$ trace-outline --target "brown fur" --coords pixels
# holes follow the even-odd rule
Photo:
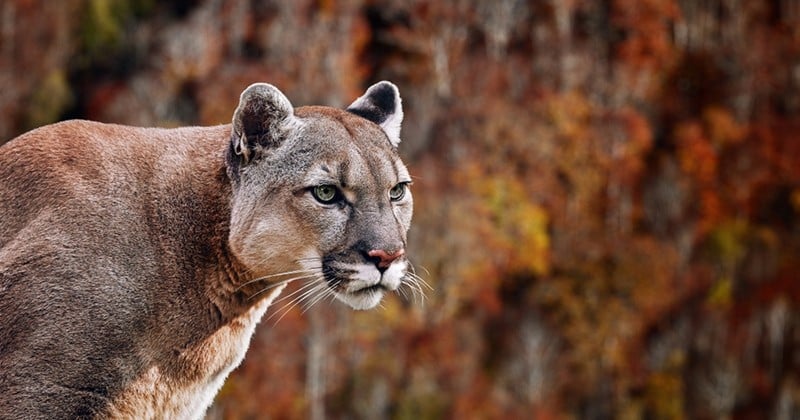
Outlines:
[[[173,130],[142,129],[72,121],[33,131],[0,149],[0,177],[9,188],[0,189],[4,217],[0,230],[0,306],[4,320],[0,335],[0,385],[6,397],[0,397],[0,412],[30,414],[23,406],[37,401],[15,401],[16,407],[3,406],[8,396],[33,379],[54,394],[66,389],[97,404],[61,405],[54,411],[42,414],[55,417],[128,411],[124,397],[116,408],[115,395],[124,394],[125,387],[120,384],[111,388],[81,389],[83,370],[50,385],[38,366],[14,362],[21,359],[53,361],[69,372],[68,359],[78,367],[91,364],[91,355],[100,352],[137,369],[119,371],[113,366],[98,366],[97,379],[120,377],[120,382],[144,380],[155,371],[170,388],[168,394],[242,356],[235,345],[226,347],[225,342],[248,340],[247,327],[254,324],[247,300],[247,288],[233,292],[247,275],[225,246],[230,210],[230,186],[225,173],[225,155],[230,127],[196,128]],[[108,295],[97,278],[112,277],[127,266],[160,281],[141,285],[133,278],[116,278],[121,284]],[[33,301],[50,319],[79,318],[90,325],[62,325],[24,316]],[[83,354],[61,354],[67,349],[54,346],[61,341],[88,341]],[[75,285],[63,285],[63,281],[87,282],[83,295],[64,297],[61,288],[76,289]],[[105,258],[107,267],[92,269],[92,259]],[[160,398],[152,386],[140,393],[148,398]],[[39,281],[13,282],[17,278],[31,278],[34,273]],[[160,356],[174,353],[177,357],[167,363]],[[213,352],[203,352],[206,343],[215,343]],[[85,267],[98,272],[77,273]],[[133,246],[120,249],[120,241]]]
[[[365,288],[376,281],[330,275],[355,271],[380,281],[380,290],[394,290],[405,272],[404,257],[391,265],[373,260],[370,255],[385,255],[404,245],[412,208],[410,198],[394,203],[385,198],[387,190],[408,177],[380,124],[343,111],[321,108],[293,109],[281,92],[267,85],[255,85],[244,92],[232,125],[173,129],[136,128],[82,121],[63,122],[28,132],[0,148],[0,415],[15,418],[113,417],[118,418],[200,418],[229,372],[241,362],[255,327],[292,272],[301,269],[324,290],[359,308],[372,307],[382,295]],[[343,170],[338,176],[350,184],[336,186],[352,199],[349,209],[322,205],[310,196],[307,174],[331,166]],[[397,94],[394,86],[386,83],[381,94]],[[325,269],[327,263],[357,269]],[[370,213],[370,220],[356,218]]]

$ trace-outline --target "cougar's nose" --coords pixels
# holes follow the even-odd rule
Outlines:
[[[388,268],[391,264],[394,261],[400,257],[406,252],[402,248],[392,253],[390,253],[384,250],[372,250],[368,252],[368,256],[372,259],[375,259],[376,265],[380,270],[384,270]]]

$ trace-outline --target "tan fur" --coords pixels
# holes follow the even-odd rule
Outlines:
[[[394,290],[407,281],[404,248],[412,210],[411,192],[390,199],[389,191],[403,191],[410,178],[396,152],[402,110],[396,88],[387,82],[373,86],[346,111],[320,107],[294,108],[278,89],[258,83],[243,92],[231,125],[172,129],[137,128],[78,121],[55,124],[25,134],[0,148],[0,414],[18,418],[201,418],[230,371],[241,362],[257,323],[288,281],[313,282],[317,298],[329,294],[360,310],[375,306],[385,292]],[[324,202],[315,194],[321,184],[337,189],[336,201]]]
[[[179,372],[163,372],[159,366],[152,366],[127,385],[111,403],[106,411],[109,416],[115,418],[200,418],[231,370],[240,363],[244,356],[254,329],[272,301],[283,290],[282,286],[275,289],[267,297],[242,315],[222,327],[207,338],[180,352],[178,357],[183,367]]]

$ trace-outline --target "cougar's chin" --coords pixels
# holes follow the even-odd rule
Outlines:
[[[335,297],[355,310],[366,310],[371,309],[378,305],[385,294],[385,290],[381,288],[373,286],[356,292],[349,292],[345,293],[339,292],[334,292]]]
[[[334,270],[325,270],[331,273],[337,273],[335,277],[325,277],[332,289],[335,297],[352,308],[358,310],[365,310],[373,308],[378,305],[386,293],[396,290],[400,285],[407,268],[407,261],[396,261],[384,271],[379,271],[373,264],[357,264],[337,265]]]

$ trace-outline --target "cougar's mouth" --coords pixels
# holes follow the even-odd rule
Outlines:
[[[378,305],[385,294],[398,288],[405,273],[406,262],[398,261],[384,271],[378,270],[375,265],[364,263],[343,263],[331,260],[323,262],[323,274],[328,285],[336,298],[354,309],[369,309]]]
[[[388,290],[383,284],[376,284],[376,285],[364,287],[364,288],[356,290],[352,293],[357,294],[362,294],[375,292],[379,291],[384,292]]]

